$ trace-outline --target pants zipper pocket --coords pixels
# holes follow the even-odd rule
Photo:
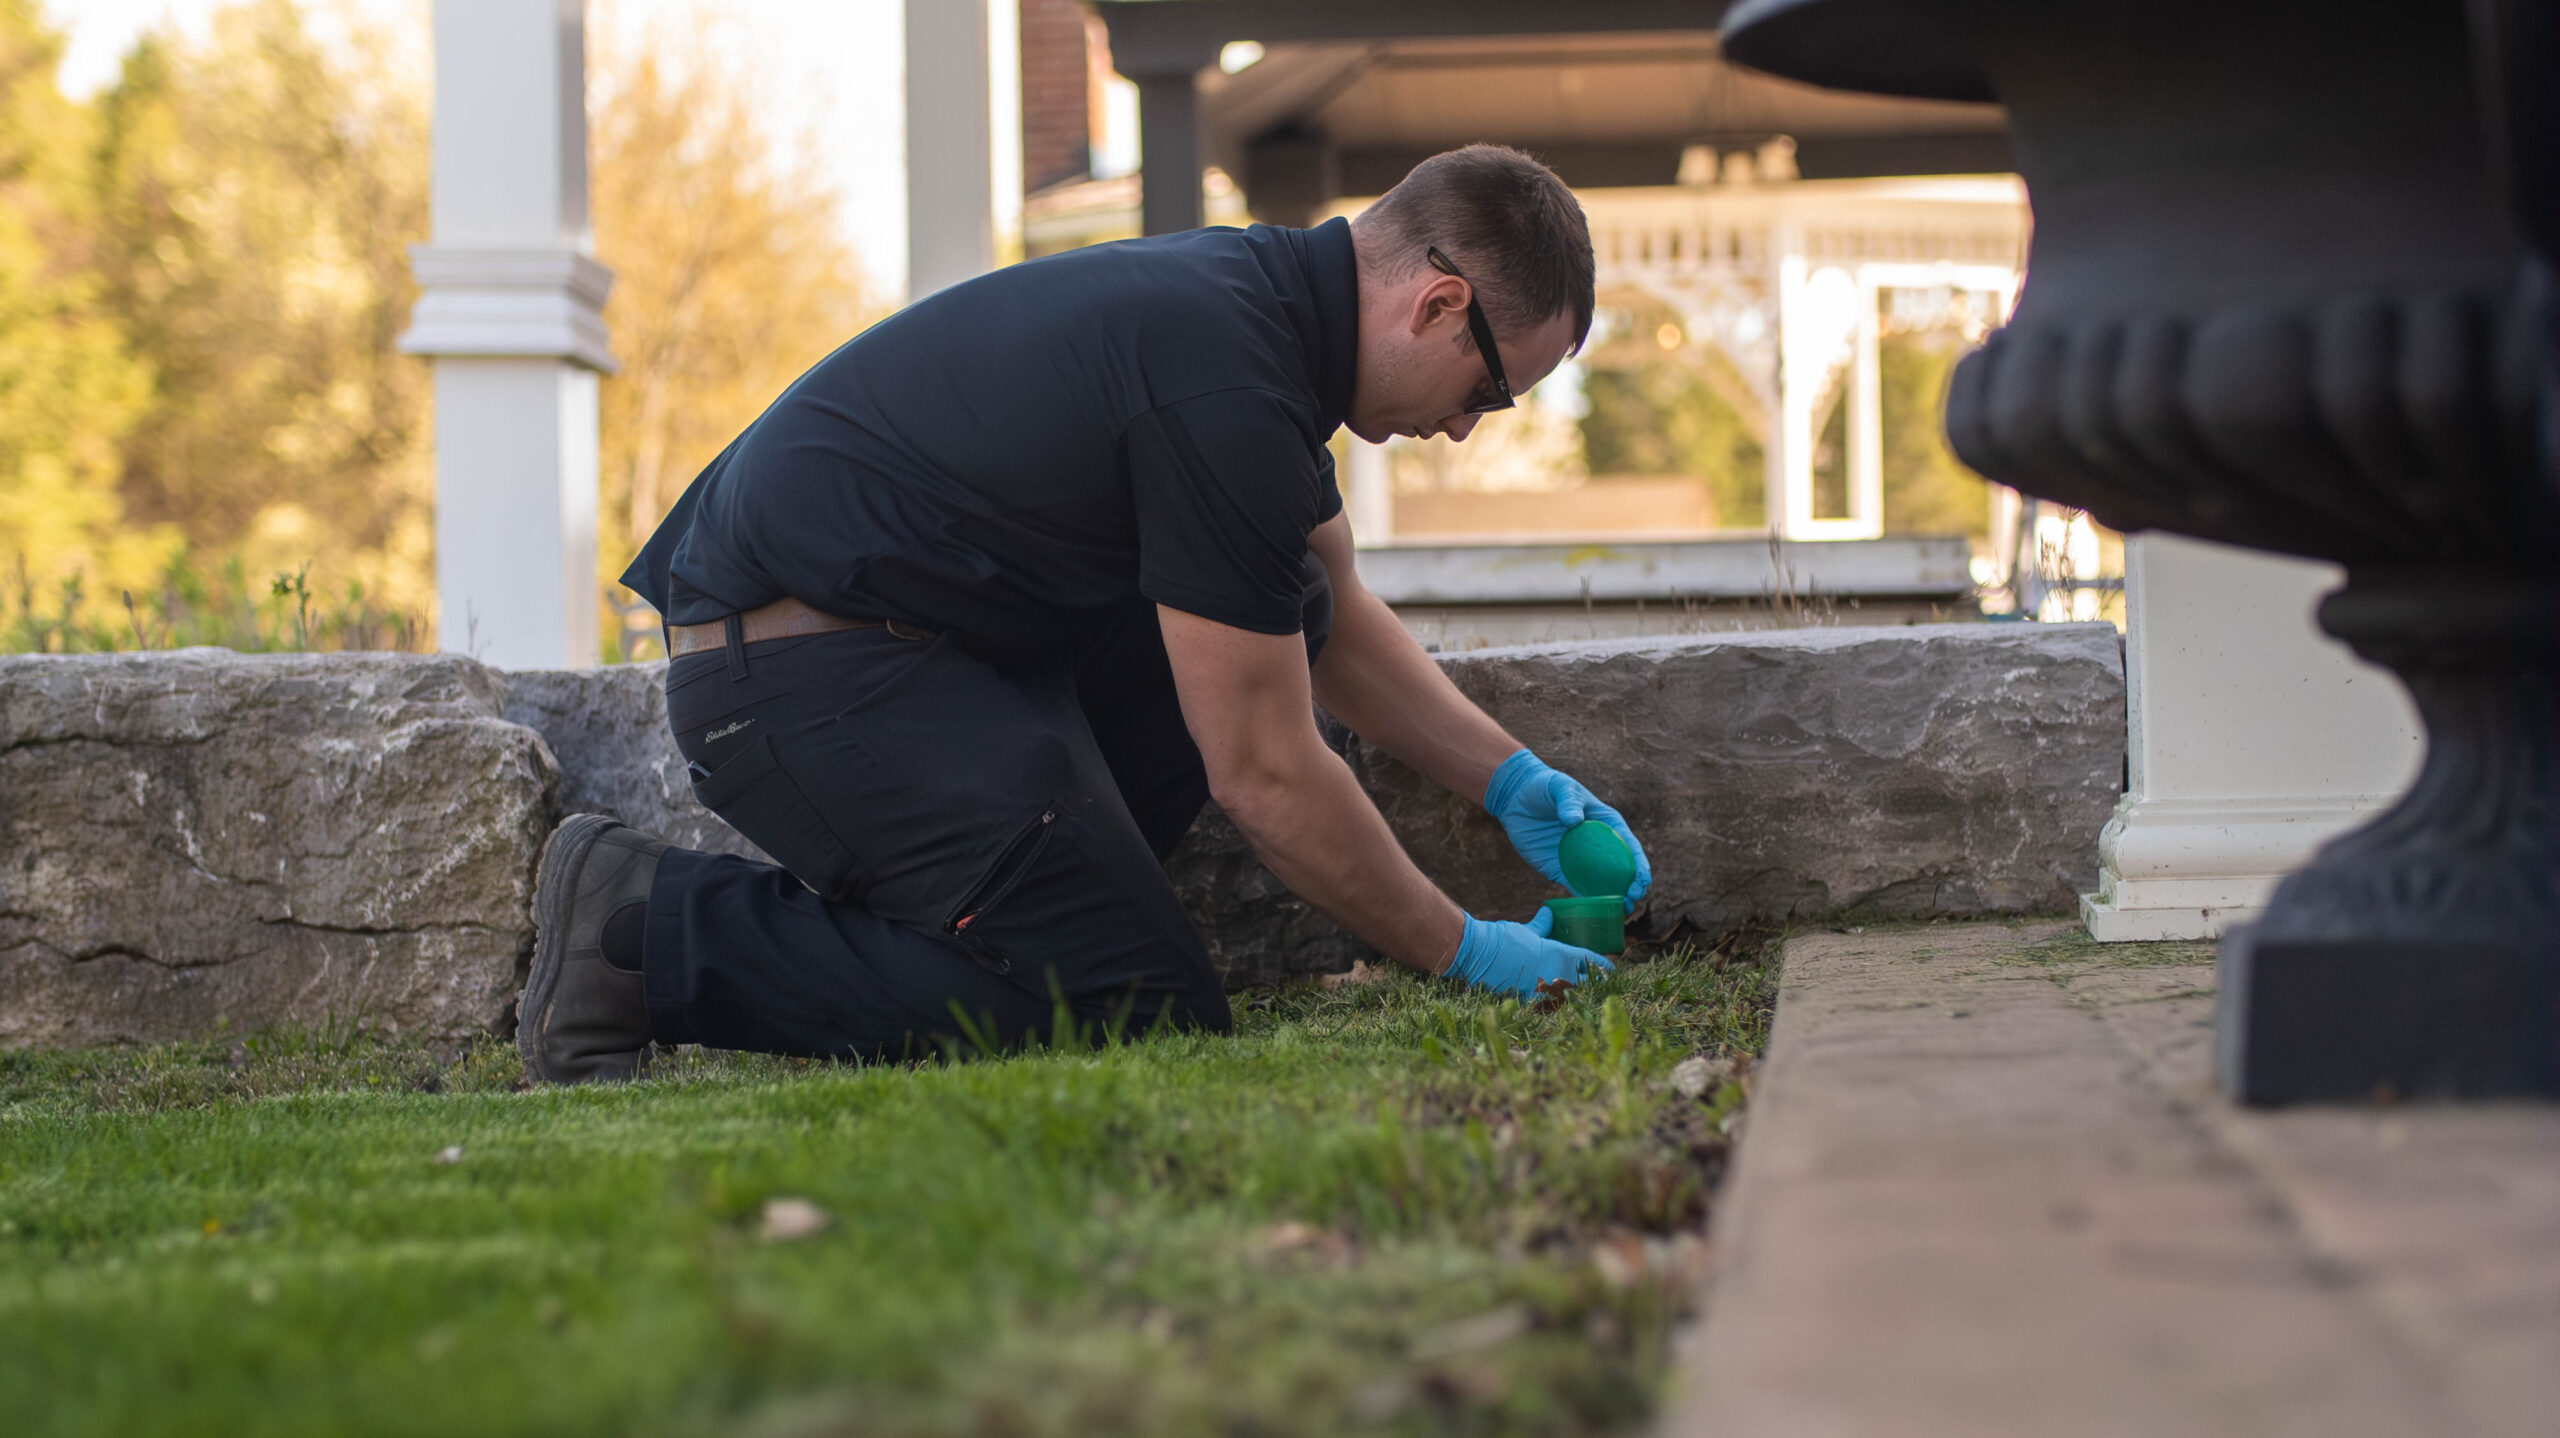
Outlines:
[[[1058,810],[1051,806],[1009,841],[989,870],[954,909],[942,928],[947,935],[967,940],[970,929],[1011,892],[1038,859],[1052,831]],[[981,963],[999,973],[1009,972],[1011,962],[985,952],[982,947],[971,943],[968,947]]]

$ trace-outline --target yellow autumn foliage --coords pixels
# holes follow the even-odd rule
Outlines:
[[[431,368],[395,349],[415,300],[406,247],[428,238],[429,106],[420,66],[391,64],[399,46],[426,43],[337,20],[347,34],[324,44],[303,0],[242,0],[217,12],[200,37],[155,32],[126,56],[117,82],[88,104],[65,99],[54,78],[61,45],[32,0],[0,0],[0,635],[51,647],[122,647],[191,635],[257,646],[318,632],[351,644],[414,635],[433,608]],[[678,23],[624,34],[590,54],[591,212],[600,258],[618,274],[606,316],[623,370],[601,387],[600,595],[609,606],[634,606],[608,584],[696,472],[791,379],[872,317],[857,260],[836,224],[837,194],[764,125],[753,81]],[[278,637],[258,628],[273,574],[346,614]],[[193,594],[221,615],[127,614],[122,590],[145,610]],[[73,578],[86,611],[67,609]]]

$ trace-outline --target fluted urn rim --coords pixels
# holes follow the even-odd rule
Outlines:
[[[1997,98],[1980,65],[1942,19],[1908,0],[1744,0],[1727,11],[1720,40],[1726,57],[1759,70],[1823,87],[1923,99],[1994,103]]]

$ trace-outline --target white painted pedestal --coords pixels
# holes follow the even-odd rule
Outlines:
[[[598,375],[615,369],[601,315],[613,276],[589,256],[582,0],[437,0],[431,245],[412,247],[412,267],[422,289],[401,351],[435,359],[436,555],[438,645],[507,668],[581,667],[597,663],[599,593],[595,538],[599,474]]]
[[[2126,558],[2129,767],[2127,794],[2100,838],[2100,890],[2083,898],[2082,915],[2092,937],[2105,941],[2209,938],[2257,914],[2277,880],[2306,862],[2318,845],[2388,804],[2413,778],[2421,757],[2421,723],[2398,681],[2318,631],[2311,616],[2317,600],[2342,580],[2338,568],[2166,535],[2140,534],[2127,540]]]

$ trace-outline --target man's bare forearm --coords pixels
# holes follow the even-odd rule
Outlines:
[[[1464,912],[1417,869],[1342,760],[1319,742],[1310,727],[1306,745],[1289,753],[1268,772],[1232,786],[1220,796],[1221,805],[1265,864],[1293,892],[1390,959],[1428,974],[1443,972],[1456,951],[1464,926]]]
[[[1431,974],[1445,970],[1465,931],[1465,915],[1415,867],[1340,757],[1325,746],[1314,723],[1309,674],[1300,637],[1247,631],[1168,607],[1159,607],[1159,619],[1187,726],[1200,747],[1213,795],[1265,862],[1290,889],[1389,958]]]
[[[1317,702],[1363,738],[1461,796],[1479,802],[1495,769],[1521,745],[1461,692],[1383,603],[1363,588],[1338,597],[1334,631],[1313,674]]]

